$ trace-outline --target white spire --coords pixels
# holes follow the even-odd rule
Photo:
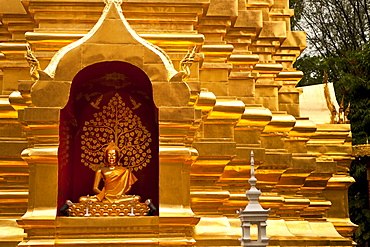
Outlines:
[[[250,163],[251,167],[251,177],[249,180],[251,187],[246,193],[249,200],[249,202],[245,209],[239,213],[239,217],[241,221],[242,233],[242,238],[238,240],[240,240],[242,246],[265,247],[268,245],[269,239],[267,236],[266,229],[267,224],[266,223],[270,209],[266,210],[259,204],[259,196],[261,195],[261,191],[256,188],[257,180],[255,176],[254,163],[254,153],[255,152],[251,151],[251,159]],[[250,229],[250,224],[254,224],[258,226],[258,240],[251,240]]]
[[[254,153],[255,152],[251,151],[251,167],[250,174],[251,172],[251,177],[248,181],[251,186],[250,190],[246,192],[246,194],[249,200],[249,202],[245,209],[245,211],[249,211],[264,210],[259,203],[259,196],[261,195],[261,191],[256,188],[256,186],[257,180],[255,176],[254,165]]]

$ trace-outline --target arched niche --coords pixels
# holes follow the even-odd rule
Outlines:
[[[60,141],[58,153],[58,207],[62,206],[67,199],[77,202],[80,196],[89,195],[94,195],[92,189],[94,178],[94,166],[102,162],[102,149],[112,140],[119,144],[121,150],[126,150],[120,163],[124,163],[125,159],[134,157],[135,162],[126,162],[131,168],[138,180],[133,186],[129,194],[141,195],[143,201],[150,197],[158,209],[158,182],[159,178],[158,137],[158,110],[154,103],[152,85],[147,75],[139,68],[129,63],[117,61],[110,61],[93,64],[82,69],[74,78],[71,85],[68,102],[60,113]]]

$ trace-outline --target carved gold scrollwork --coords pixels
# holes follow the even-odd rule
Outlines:
[[[348,116],[350,109],[350,105],[349,103],[346,109],[344,109],[344,97],[342,97],[342,100],[339,109],[339,111],[336,109],[333,103],[333,100],[329,91],[328,85],[329,84],[325,83],[324,88],[324,93],[327,105],[328,108],[331,114],[331,119],[330,123],[333,124],[342,124],[349,123]]]
[[[39,80],[39,74],[38,70],[41,70],[41,67],[39,62],[35,56],[33,54],[30,46],[28,43],[27,47],[27,51],[25,55],[25,57],[28,63],[29,63],[30,69],[30,75],[33,81],[35,81],[35,82]]]
[[[189,79],[190,75],[190,68],[193,62],[194,62],[194,58],[196,53],[196,46],[194,46],[194,47],[191,51],[190,48],[184,58],[180,61],[180,65],[182,70],[184,73],[183,77],[183,81],[187,81]]]

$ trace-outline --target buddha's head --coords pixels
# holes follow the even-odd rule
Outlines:
[[[118,147],[116,146],[114,142],[109,143],[109,144],[105,150],[105,159],[106,163],[110,166],[114,166],[117,165],[120,158],[120,151]]]

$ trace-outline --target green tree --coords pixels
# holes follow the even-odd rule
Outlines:
[[[346,56],[347,51],[354,51],[360,48],[369,41],[370,10],[368,0],[303,0],[300,4],[292,2],[297,9],[299,21],[293,27],[293,28],[307,31],[307,39],[312,50],[325,58],[329,57]]]
[[[344,97],[345,103],[352,106],[348,117],[351,122],[353,137],[353,145],[365,144],[370,134],[370,5],[369,0],[303,0],[299,3],[295,0],[290,3],[298,15],[291,21],[293,30],[303,30],[307,32],[307,38],[308,48],[304,55],[297,60],[295,67],[304,72],[305,76],[298,85],[302,86],[321,83],[325,81],[323,74],[327,74],[327,80],[334,83],[338,101]],[[359,226],[353,237],[359,246],[369,246],[370,238],[370,213],[369,209],[366,173],[366,168],[370,162],[369,156],[362,159],[357,159],[351,164],[350,174],[357,180],[349,189],[349,208],[351,220]]]
[[[291,23],[292,29],[294,29],[298,26],[300,19],[301,21],[302,14],[304,7],[304,1],[300,0],[290,0],[289,3],[289,7],[292,9],[294,9],[294,15],[291,19]]]
[[[354,239],[357,243],[358,246],[365,247],[369,246],[370,236],[370,211],[368,205],[369,200],[367,184],[366,169],[367,165],[370,161],[370,158],[366,156],[367,157],[359,157],[353,160],[350,172],[357,182],[349,187],[349,200],[350,216],[351,220],[357,224],[358,228],[354,234]]]
[[[353,145],[364,144],[367,142],[367,137],[370,136],[370,61],[370,42],[363,46],[363,48],[351,53],[350,51],[346,58],[338,58],[336,62],[339,73],[337,77],[336,86],[338,93],[342,94],[351,105],[351,110],[348,117],[351,122],[353,137]]]
[[[310,85],[319,84],[323,83],[324,79],[324,71],[328,70],[324,68],[325,66],[324,59],[320,56],[311,56],[307,54],[304,54],[301,58],[296,61],[295,66],[297,69],[304,72],[304,76],[300,81],[298,86],[305,86]]]
[[[351,110],[348,117],[351,122],[351,127],[353,135],[353,143],[354,145],[367,143],[368,138],[370,135],[370,51],[370,44],[369,42],[361,49],[359,49],[355,52],[351,52],[347,57],[340,60],[343,68],[341,75],[337,83],[337,88],[341,89],[346,98],[351,104]],[[351,220],[359,226],[354,235],[354,239],[359,246],[369,246],[370,238],[370,216],[367,179],[366,174],[366,168],[370,162],[369,157],[359,158],[352,162],[350,172],[351,176],[355,178],[356,182],[349,188],[349,208]]]
[[[366,135],[370,136],[369,119],[369,112],[365,109],[369,109],[369,90],[370,86],[369,75],[370,68],[369,55],[370,29],[370,11],[369,0],[306,0],[300,1],[296,0],[292,0],[290,4],[295,10],[297,16],[292,23],[293,30],[305,30],[307,33],[308,51],[296,61],[295,67],[304,72],[304,77],[300,82],[298,86],[302,86],[316,84],[324,82],[324,74],[328,75],[328,81],[333,82],[336,89],[337,98],[340,103],[343,95],[346,104],[351,103],[351,112],[349,117],[352,125],[353,139],[354,144],[366,143]]]

